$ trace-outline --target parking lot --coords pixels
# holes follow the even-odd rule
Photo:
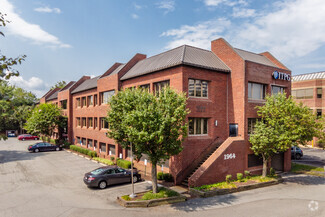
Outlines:
[[[18,141],[14,137],[6,141],[0,141],[0,217],[77,217],[136,216],[140,217],[151,216],[242,216],[258,217],[289,216],[295,217],[318,216],[325,216],[325,181],[323,177],[316,177],[291,174],[283,175],[285,181],[281,184],[269,187],[208,198],[195,198],[183,203],[147,208],[124,208],[116,203],[116,196],[131,194],[131,184],[111,186],[103,190],[87,188],[83,181],[84,173],[101,166],[94,162],[65,151],[32,153],[27,152],[27,146],[36,141]],[[143,191],[152,187],[146,182],[135,183],[135,192]]]
[[[72,207],[76,208],[99,209],[123,209],[115,201],[117,196],[131,193],[131,184],[126,184],[109,187],[103,190],[87,188],[83,181],[84,173],[88,172],[96,168],[102,166],[96,163],[64,151],[54,152],[29,153],[26,147],[36,141],[17,141],[17,139],[11,138],[7,142],[0,141],[1,148],[0,153],[0,216],[56,216],[67,211]],[[136,191],[142,191],[151,187],[147,182],[140,182],[135,185]]]

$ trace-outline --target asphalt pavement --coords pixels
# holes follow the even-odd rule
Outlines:
[[[325,165],[325,150],[320,149],[318,148],[300,147],[302,149],[303,153],[304,154],[302,158],[298,160],[292,160],[292,162],[300,163],[315,166],[320,167],[324,167]]]
[[[325,216],[325,178],[290,174],[284,175],[285,182],[278,185],[242,192],[208,198],[195,198],[183,203],[147,208],[125,208],[116,203],[116,197],[122,195],[131,193],[131,185],[127,184],[108,187],[104,190],[90,189],[83,183],[83,174],[100,166],[98,164],[65,151],[55,152],[29,153],[27,147],[32,141],[20,142],[13,138],[6,141],[0,141],[0,217],[66,217],[137,216],[220,216],[224,217],[229,216],[270,217],[277,216],[302,217],[311,216]],[[135,190],[139,192],[150,188],[150,183],[144,182],[136,183]]]

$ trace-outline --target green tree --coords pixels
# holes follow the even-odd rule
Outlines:
[[[19,76],[19,71],[13,68],[13,66],[20,64],[25,60],[26,56],[27,55],[21,55],[15,58],[7,57],[1,53],[1,49],[0,52],[0,80],[4,78],[4,79],[8,79],[12,76]],[[5,27],[7,23],[11,23],[9,21],[5,19],[6,14],[4,14],[0,12],[0,27]],[[5,34],[1,31],[0,30],[0,35],[5,36]]]
[[[57,106],[53,104],[44,103],[39,105],[34,108],[32,112],[25,125],[25,129],[30,133],[36,135],[41,135],[49,137],[52,135],[55,129],[58,129],[61,124],[61,109]]]
[[[51,90],[57,88],[62,88],[66,86],[66,82],[64,81],[58,81],[56,84],[51,87]]]
[[[143,153],[147,155],[152,165],[152,181],[153,193],[157,193],[157,164],[169,159],[172,156],[179,154],[183,150],[182,143],[187,136],[187,125],[185,122],[186,115],[190,112],[186,109],[186,99],[185,94],[179,94],[169,88],[162,90],[158,97],[145,90],[139,89],[128,89],[124,91],[120,91],[110,99],[110,107],[107,118],[110,128],[108,132],[108,137],[112,138],[125,149],[130,149],[131,145],[135,156],[140,159]]]
[[[22,124],[26,121],[27,115],[29,111],[34,105],[37,99],[35,95],[22,89],[9,84],[8,81],[0,80],[0,139],[6,139],[5,132],[7,130],[14,130],[21,129]]]
[[[292,147],[290,146],[295,146],[299,144],[305,145],[315,137],[321,136],[323,134],[324,124],[323,120],[317,119],[316,115],[312,113],[308,107],[302,105],[302,103],[298,104],[294,102],[291,96],[287,98],[285,93],[283,94],[279,94],[266,97],[266,102],[264,106],[257,106],[257,114],[261,117],[261,121],[257,121],[253,134],[250,136],[249,140],[252,145],[251,148],[255,154],[263,157],[263,171],[262,175],[266,177],[267,171],[267,164],[271,159],[272,156],[277,153],[286,151]]]

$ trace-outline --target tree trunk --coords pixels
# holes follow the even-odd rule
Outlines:
[[[152,177],[152,187],[153,193],[158,193],[157,178],[157,170],[156,163],[152,163],[151,175]]]
[[[267,167],[268,159],[266,159],[264,155],[262,155],[263,159],[263,164],[262,177],[266,177],[267,173]]]

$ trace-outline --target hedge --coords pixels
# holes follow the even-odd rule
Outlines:
[[[93,158],[93,157],[97,157],[97,153],[94,151],[93,151],[86,149],[80,147],[75,145],[70,145],[70,149],[78,152],[89,156]]]
[[[118,166],[122,168],[127,169],[131,168],[131,162],[126,160],[121,159],[117,159],[117,166]]]
[[[158,172],[157,177],[158,180],[164,180],[168,182],[170,182],[174,181],[173,177],[172,175],[168,173]]]
[[[109,165],[114,165],[114,163],[110,160],[102,158],[96,157],[95,157],[92,159],[102,163]]]

